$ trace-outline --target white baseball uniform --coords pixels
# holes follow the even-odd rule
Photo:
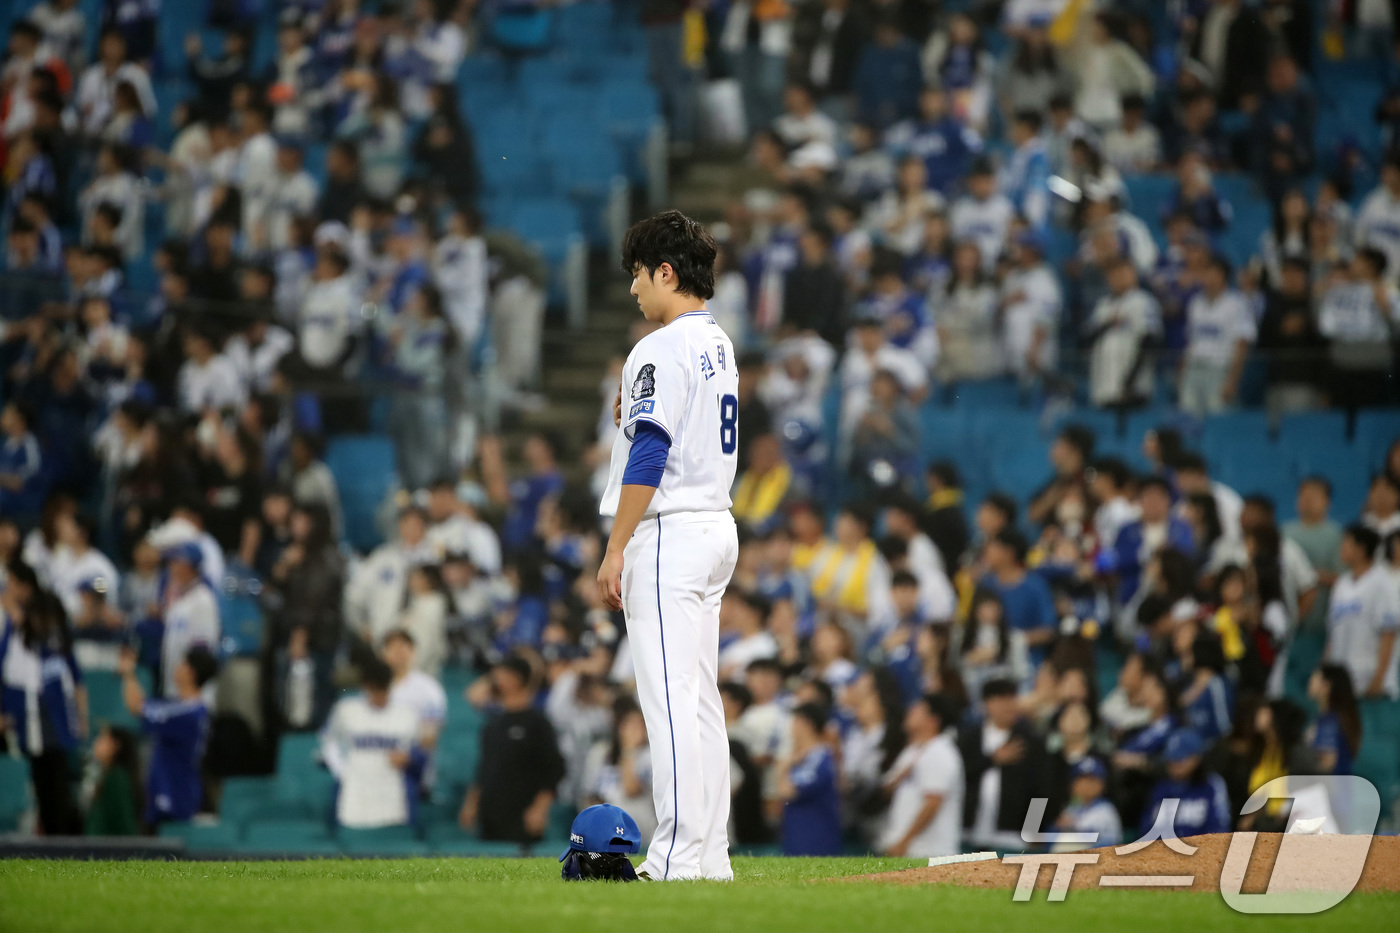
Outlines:
[[[729,492],[736,474],[738,368],[731,341],[706,310],[683,313],[666,326],[642,339],[628,356],[623,373],[622,429],[614,440],[608,484],[599,509],[604,516],[615,516],[636,428],[644,420],[661,428],[672,440],[663,474],[648,510],[625,549],[621,593],[638,694],[650,741],[657,826],[642,869],[654,879],[732,879],[727,834],[730,799],[730,757],[718,680],[719,603],[735,567],[738,545]]]

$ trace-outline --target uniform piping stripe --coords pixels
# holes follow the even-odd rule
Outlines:
[[[672,749],[673,767],[673,832],[670,848],[667,854],[663,878],[669,878],[669,864],[676,840],[679,814],[678,809],[678,777],[674,725],[672,715],[668,671],[664,638],[664,621],[661,608],[660,571],[660,553],[661,517],[658,513],[656,517],[657,527],[656,592],[662,660],[663,684],[666,694],[668,721]]]

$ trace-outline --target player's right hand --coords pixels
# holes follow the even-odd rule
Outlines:
[[[616,426],[620,427],[622,406],[621,391],[621,385],[620,382],[618,388],[613,407],[614,422]]]
[[[614,611],[623,609],[620,588],[620,580],[624,562],[622,552],[609,550],[604,556],[598,571],[597,580],[599,587],[600,597],[605,606]]]

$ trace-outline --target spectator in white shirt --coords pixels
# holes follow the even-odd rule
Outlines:
[[[951,232],[955,240],[972,240],[978,244],[984,267],[989,271],[994,269],[1002,254],[1010,224],[1015,213],[1014,207],[1007,197],[997,191],[997,178],[991,163],[985,159],[978,159],[973,164],[965,180],[967,194],[954,202],[950,214]]]
[[[951,728],[953,716],[946,699],[936,693],[919,698],[910,706],[903,721],[908,744],[885,775],[883,785],[891,799],[887,823],[877,844],[879,850],[888,856],[925,858],[957,854],[960,850],[964,786],[963,764]]]
[[[1094,498],[1099,504],[1093,519],[1094,532],[1101,548],[1111,548],[1122,528],[1140,519],[1140,510],[1128,494],[1132,476],[1130,467],[1118,457],[1104,457],[1093,463],[1093,479],[1090,487]]]
[[[804,84],[794,83],[788,86],[784,94],[785,112],[773,122],[773,131],[790,150],[814,142],[835,146],[838,140],[838,128],[835,121],[816,107],[811,89]]]
[[[427,512],[431,525],[427,532],[427,540],[439,560],[446,560],[449,555],[466,555],[478,573],[488,576],[495,576],[500,573],[502,565],[499,539],[494,529],[487,523],[479,519],[471,505],[457,498],[457,484],[451,478],[441,478],[434,481],[428,492]]]
[[[451,213],[447,222],[446,235],[438,241],[432,253],[431,264],[433,279],[442,294],[447,313],[463,349],[470,352],[480,338],[486,314],[489,294],[489,272],[487,246],[481,232],[481,218],[473,208],[458,208]]]
[[[345,612],[348,628],[368,644],[377,644],[392,629],[398,626],[400,614],[406,602],[408,572],[412,567],[433,561],[433,555],[426,538],[426,518],[422,510],[412,506],[399,513],[397,539],[380,546],[353,569],[345,594]]]
[[[50,571],[53,590],[72,619],[78,619],[82,606],[81,590],[86,586],[114,601],[120,577],[113,563],[92,544],[97,532],[96,524],[85,514],[64,512],[57,517],[56,524],[60,546],[55,552]]]
[[[1161,163],[1162,151],[1159,131],[1146,119],[1146,101],[1141,95],[1133,94],[1123,97],[1121,102],[1122,118],[1120,125],[1105,134],[1103,142],[1103,153],[1108,162],[1123,175],[1137,175],[1153,171]]]
[[[1381,168],[1381,183],[1363,202],[1355,223],[1355,240],[1358,247],[1370,246],[1380,250],[1386,255],[1388,267],[1393,277],[1400,273],[1400,154],[1391,154]]]
[[[315,280],[303,303],[299,320],[298,344],[302,361],[319,378],[339,379],[340,368],[352,349],[352,341],[361,329],[358,292],[345,254],[334,248],[324,248],[318,251],[315,272]]]
[[[447,716],[447,697],[440,682],[416,665],[416,645],[412,635],[403,629],[393,629],[385,636],[380,653],[394,675],[389,697],[391,704],[407,706],[417,715],[420,728],[417,739],[418,746],[429,754],[434,749]],[[426,777],[431,771],[430,763],[425,763],[425,785],[432,783]]]
[[[1187,345],[1185,349],[1179,406],[1186,412],[1198,416],[1222,411],[1234,402],[1247,353],[1257,334],[1254,315],[1243,295],[1229,286],[1231,270],[1228,260],[1216,255],[1204,270],[1202,290],[1187,305]]]
[[[203,647],[214,653],[218,653],[221,634],[219,607],[216,597],[202,573],[204,555],[199,545],[193,541],[176,545],[166,551],[167,581],[164,602],[161,654],[164,677],[164,696],[168,698],[177,696],[176,670],[192,648]],[[207,687],[207,700],[213,700],[212,684]]]
[[[1032,231],[1023,231],[1011,251],[1012,267],[1003,280],[1001,296],[1005,358],[1011,370],[1025,381],[1056,372],[1058,363],[1058,329],[1063,301],[1058,279],[1043,258],[1045,247],[1040,235]]]
[[[99,60],[84,70],[78,82],[75,100],[81,129],[88,136],[95,137],[101,132],[111,113],[116,86],[123,81],[130,83],[137,92],[144,112],[153,115],[158,109],[150,77],[146,71],[138,65],[127,60],[127,43],[121,32],[113,27],[103,30],[98,46]]]
[[[1400,296],[1384,277],[1387,266],[1386,256],[1379,248],[1367,247],[1359,250],[1352,261],[1348,276],[1327,289],[1320,309],[1318,326],[1321,333],[1335,343],[1346,344],[1378,343],[1388,341],[1400,316]]]
[[[333,709],[321,741],[323,759],[339,784],[336,800],[336,824],[346,828],[373,828],[409,824],[422,768],[422,755],[417,744],[422,728],[412,707],[391,702],[392,671],[386,663],[373,657],[361,665],[362,693],[340,700]]]
[[[1337,580],[1331,595],[1325,658],[1347,668],[1360,696],[1369,698],[1396,697],[1400,692],[1400,678],[1397,674],[1396,634],[1400,627],[1400,590],[1384,565],[1374,559],[1382,541],[1375,531],[1362,525],[1352,525],[1344,533],[1341,549],[1341,560],[1348,570]]]
[[[911,350],[894,346],[886,341],[883,322],[877,316],[859,318],[854,325],[854,339],[841,362],[840,375],[842,397],[841,412],[841,437],[849,440],[869,406],[871,384],[878,372],[887,371],[895,375],[905,393],[915,403],[922,400],[927,388],[928,374],[925,366]]]
[[[262,242],[268,250],[277,251],[292,245],[292,223],[295,218],[312,215],[319,195],[319,188],[314,178],[303,168],[304,152],[296,143],[284,140],[278,144],[276,156],[276,170],[267,192],[263,216],[266,238]]]
[[[178,372],[178,396],[181,408],[187,412],[198,413],[240,408],[247,402],[247,388],[234,362],[226,356],[217,352],[211,336],[198,326],[191,325],[186,329],[183,344],[186,361]]]
[[[98,207],[104,203],[120,210],[120,223],[112,238],[127,260],[134,260],[142,255],[144,248],[144,198],[139,183],[130,170],[134,156],[127,148],[110,142],[100,148],[97,160],[97,175],[78,197],[78,204],[82,219],[83,243],[93,243],[93,223]]]
[[[1153,385],[1153,367],[1149,357],[1150,342],[1161,332],[1161,310],[1153,296],[1139,286],[1136,267],[1126,258],[1112,259],[1107,271],[1108,292],[1095,306],[1087,326],[1087,338],[1091,345],[1089,373],[1090,377],[1089,394],[1091,403],[1097,406],[1123,405],[1151,398]]]
[[[1361,516],[1361,523],[1376,532],[1383,541],[1391,535],[1400,530],[1400,486],[1390,473],[1381,470],[1372,479],[1364,510]]]
[[[750,664],[756,660],[777,658],[779,646],[767,627],[771,604],[761,596],[732,588],[722,600],[720,609],[721,629],[733,638],[720,653],[718,664],[720,680],[740,681],[744,678]]]
[[[86,20],[77,0],[45,0],[29,12],[28,19],[41,30],[45,42],[56,56],[62,59],[72,75],[77,76],[86,59],[87,36],[86,31]]]

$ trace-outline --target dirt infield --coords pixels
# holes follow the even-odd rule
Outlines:
[[[1076,866],[1069,890],[1099,889],[1102,876],[1195,876],[1190,886],[1159,888],[1155,890],[1206,892],[1219,891],[1222,870],[1231,839],[1230,833],[1190,837],[1184,841],[1199,848],[1190,856],[1175,853],[1159,841],[1142,850],[1122,857],[1111,847],[1088,850],[1099,855],[1097,863]],[[866,875],[841,880],[872,881],[910,885],[934,883],[966,887],[1014,889],[1022,867],[989,860]],[[1280,865],[1279,876],[1272,879],[1271,890],[1331,888],[1339,884],[1328,877],[1341,860],[1336,857],[1335,846],[1347,837],[1321,836],[1291,836],[1289,845],[1301,845],[1308,858],[1293,872]],[[1400,837],[1373,837],[1361,879],[1354,890],[1361,892],[1400,892]],[[1241,892],[1262,893],[1269,884],[1283,835],[1262,833],[1257,835]],[[1054,867],[1042,866],[1034,887],[1039,891],[1049,890]]]

